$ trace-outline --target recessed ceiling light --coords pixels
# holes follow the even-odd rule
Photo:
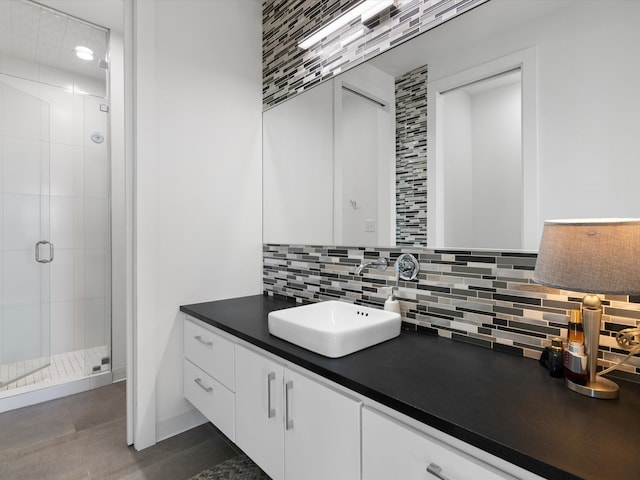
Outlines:
[[[76,56],[83,60],[90,61],[94,59],[94,52],[90,49],[86,47],[82,46],[76,46],[74,49]]]

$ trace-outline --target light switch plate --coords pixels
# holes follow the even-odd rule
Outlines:
[[[376,231],[375,220],[365,220],[365,232],[374,232]]]

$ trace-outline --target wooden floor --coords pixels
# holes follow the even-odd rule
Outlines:
[[[152,447],[139,452],[126,444],[125,381],[105,387],[13,411],[0,414],[0,479],[43,480],[55,479],[66,480],[82,479],[173,480],[186,479],[239,453],[236,448],[211,425],[207,424],[161,442]]]

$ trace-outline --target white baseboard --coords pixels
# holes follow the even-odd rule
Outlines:
[[[201,414],[198,410],[194,409],[182,414],[163,421],[156,424],[156,441],[158,442],[184,432],[208,422],[208,419]]]
[[[121,367],[112,370],[113,378],[113,383],[115,383],[121,381],[126,380],[126,367]]]
[[[11,390],[11,395],[0,399],[0,413],[36,404],[101,387],[112,383],[112,372],[105,372],[64,383],[48,385],[46,383],[36,384],[31,386],[15,388]]]

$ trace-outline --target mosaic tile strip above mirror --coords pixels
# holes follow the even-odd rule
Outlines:
[[[521,356],[538,359],[542,349],[556,336],[567,337],[568,310],[579,308],[582,294],[548,288],[534,283],[531,279],[537,255],[533,253],[486,251],[443,250],[416,247],[384,248],[281,245],[264,244],[263,249],[263,289],[266,294],[295,298],[300,304],[336,299],[382,308],[386,297],[380,287],[396,285],[394,270],[366,270],[362,276],[354,276],[354,268],[365,259],[370,260],[383,256],[393,263],[401,253],[411,253],[419,259],[421,269],[416,282],[399,282],[397,296],[400,301],[405,329],[414,330]],[[614,335],[621,329],[640,325],[640,296],[603,296],[603,325],[600,342],[599,365],[608,367],[628,353],[617,348]],[[615,374],[640,381],[640,357],[634,356]]]
[[[297,43],[325,24],[361,2],[358,0],[264,0],[263,6],[263,103],[265,108],[275,105],[333,76],[430,29],[488,0],[396,0],[394,6],[384,11],[365,25],[361,24],[359,19],[352,22],[308,50],[299,48]]]

